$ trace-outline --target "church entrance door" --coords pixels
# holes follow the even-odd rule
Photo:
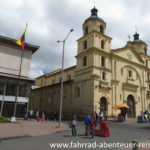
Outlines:
[[[127,101],[127,105],[129,106],[128,113],[128,117],[135,117],[135,110],[136,112],[135,107],[135,100],[134,96],[130,94],[129,96],[128,94]]]
[[[106,112],[108,111],[108,105],[107,107],[108,104],[107,99],[105,97],[101,97],[100,100],[100,109],[101,109]]]

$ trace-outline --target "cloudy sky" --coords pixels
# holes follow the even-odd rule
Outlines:
[[[86,18],[90,17],[90,10],[93,8],[94,4],[93,0],[0,0],[0,35],[6,36],[11,38],[18,39],[24,31],[25,25],[28,21],[28,29],[25,42],[40,46],[40,49],[33,55],[31,67],[30,77],[34,78],[44,74],[55,70],[56,69],[61,68],[62,43],[57,43],[56,40],[63,40],[66,36],[71,28],[75,29],[74,30],[69,37],[66,42],[65,53],[65,68],[72,66],[76,64],[75,56],[77,52],[77,44],[76,40],[82,36],[82,24]],[[150,0],[95,0],[95,7],[99,10],[98,15],[106,21],[107,25],[107,29],[106,34],[112,38],[112,49],[116,48],[123,47],[126,43],[128,39],[128,34],[132,36],[135,32],[135,26],[137,26],[137,30],[140,34],[140,38],[150,45]]]

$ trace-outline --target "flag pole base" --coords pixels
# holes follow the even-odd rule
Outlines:
[[[16,117],[11,117],[11,123],[15,123],[16,121]]]

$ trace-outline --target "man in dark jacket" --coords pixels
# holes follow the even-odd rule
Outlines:
[[[87,115],[85,119],[85,135],[88,136],[90,128],[90,125],[91,119],[90,115]]]
[[[94,132],[95,124],[95,120],[94,113],[92,113],[91,116],[91,120],[90,124],[92,136],[91,138],[94,138]]]

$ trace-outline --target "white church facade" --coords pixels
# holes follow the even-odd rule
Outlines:
[[[99,113],[100,109],[98,108],[103,107],[108,116],[116,116],[118,112],[112,108],[114,106],[118,104],[126,104],[130,107],[128,113],[128,117],[135,117],[139,115],[141,111],[150,110],[150,57],[147,53],[147,44],[143,41],[139,39],[139,34],[135,32],[133,41],[128,41],[124,47],[117,49],[111,49],[111,42],[112,38],[105,34],[106,26],[106,22],[101,18],[97,14],[98,10],[94,7],[91,11],[91,16],[84,21],[83,26],[83,36],[77,40],[78,43],[76,61],[76,65],[64,70],[64,87],[63,108],[62,112],[64,117],[68,117],[74,112],[80,117],[84,117],[87,113],[94,112]],[[35,110],[44,111],[48,113],[59,112],[60,94],[61,69],[55,71],[41,76],[36,79],[36,87],[32,91],[32,99],[30,104],[31,108]]]

